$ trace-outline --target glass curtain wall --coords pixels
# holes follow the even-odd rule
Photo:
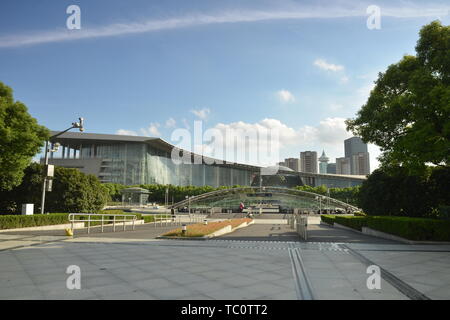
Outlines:
[[[248,170],[215,165],[197,164],[183,164],[177,165],[172,162],[170,152],[157,149],[145,143],[116,143],[112,144],[83,145],[81,154],[83,158],[102,158],[102,163],[100,173],[101,177],[107,177],[107,181],[128,185],[153,184],[168,184],[184,186],[192,185],[197,186],[209,185],[214,187],[238,185],[246,186],[250,185],[252,177],[254,176],[255,172]]]

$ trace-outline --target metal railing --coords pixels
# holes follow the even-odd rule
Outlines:
[[[194,213],[182,215],[173,215],[169,213],[165,214],[159,214],[154,216],[153,226],[156,228],[158,227],[179,226],[183,224],[188,224],[203,223],[207,216],[206,214],[202,214]]]
[[[79,213],[71,213],[68,217],[69,221],[71,225],[73,233],[75,232],[74,227],[75,222],[87,222],[87,232],[89,235],[92,221],[97,223],[100,222],[101,231],[103,234],[104,230],[105,222],[112,222],[113,233],[115,232],[117,223],[123,223],[123,231],[126,231],[126,226],[127,222],[132,222],[132,230],[135,230],[135,222],[137,218],[137,215],[123,214],[124,215],[116,214],[110,214],[112,215],[103,214]],[[87,217],[87,219],[75,219],[76,216]],[[91,219],[91,217],[97,217],[102,219]],[[107,223],[106,225],[111,225],[111,223]]]
[[[301,238],[306,241],[307,239],[307,232],[308,218],[309,217],[298,214],[293,214],[288,220],[288,224],[290,225],[291,229],[294,229]]]
[[[159,214],[154,216],[154,221],[153,221],[155,229],[156,227],[171,226],[181,226],[182,222],[181,220],[181,216],[177,215],[173,215],[170,213],[167,213],[163,214]]]

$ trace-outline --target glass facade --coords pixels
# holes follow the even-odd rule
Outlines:
[[[101,181],[129,185],[152,184],[168,184],[184,186],[192,185],[197,186],[209,185],[214,187],[239,185],[246,186],[250,185],[256,171],[247,169],[220,165],[194,164],[176,164],[172,161],[170,152],[161,150],[145,143],[116,143],[112,144],[104,144],[88,145],[82,146],[81,159],[94,158],[101,158],[102,162],[99,175]]]

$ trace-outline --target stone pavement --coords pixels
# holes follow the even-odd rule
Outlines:
[[[319,225],[319,219],[312,217],[309,221],[309,242],[299,241],[298,237],[283,221],[273,220],[271,224],[255,224],[219,238],[205,241],[179,240],[154,240],[156,236],[175,227],[171,226],[159,228],[149,225],[136,226],[136,231],[96,233],[88,234],[76,232],[76,237],[70,238],[50,232],[10,232],[0,234],[0,299],[250,299],[407,299],[419,296],[432,299],[450,299],[450,245],[409,245],[376,238],[349,231]],[[71,264],[81,267],[81,290],[70,290],[66,288],[66,270]],[[368,265],[376,265],[382,268],[381,289],[369,290],[366,286]]]
[[[408,299],[396,287],[382,279],[380,290],[369,290],[366,285],[367,276],[366,265],[350,253],[349,249],[357,251],[396,275],[400,281],[405,281],[433,299],[450,299],[450,277],[447,268],[450,262],[450,246],[414,246],[403,244],[346,244],[348,248],[336,243],[312,243],[280,241],[242,241],[220,240],[197,241],[120,239],[110,238],[81,238],[51,242],[32,246],[0,251],[0,299],[247,299],[301,299],[306,297],[302,294],[308,282],[312,299]],[[67,290],[66,285],[67,276],[66,270],[69,265],[78,265],[81,269],[81,290]]]

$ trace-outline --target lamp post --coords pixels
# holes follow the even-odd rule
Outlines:
[[[48,176],[48,160],[49,162],[48,156],[49,152],[55,152],[58,150],[59,144],[55,145],[57,147],[50,150],[48,146],[48,142],[55,138],[72,129],[77,128],[82,132],[84,131],[84,120],[83,118],[79,118],[79,122],[74,122],[71,127],[52,136],[46,141],[45,146],[45,158],[44,162],[45,168],[42,190],[41,205],[41,214],[44,214],[45,200],[47,186]]]
[[[188,210],[189,216],[191,214],[190,205],[190,201],[191,197],[186,195],[185,197],[188,201]]]

